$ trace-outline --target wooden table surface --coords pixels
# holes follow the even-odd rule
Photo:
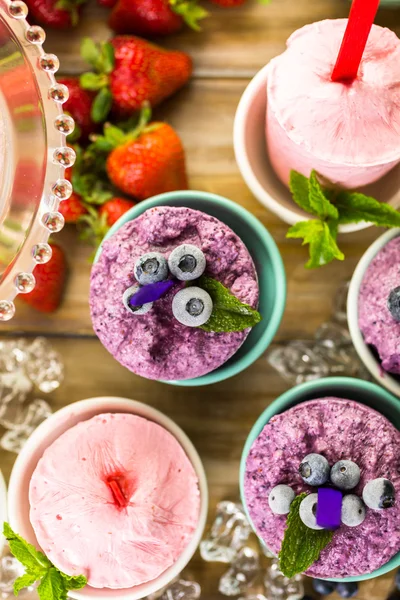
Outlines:
[[[292,31],[307,23],[326,18],[346,17],[349,7],[345,0],[275,0],[266,7],[250,0],[244,7],[229,11],[209,5],[211,16],[204,24],[201,35],[187,30],[162,42],[166,46],[188,51],[194,59],[195,68],[192,83],[157,110],[157,116],[164,118],[174,126],[182,137],[186,150],[191,188],[222,194],[251,210],[270,231],[277,243],[284,259],[288,283],[287,308],[275,342],[299,338],[311,338],[316,328],[330,316],[333,295],[340,282],[350,277],[360,256],[381,231],[371,228],[341,239],[341,246],[346,256],[345,262],[328,265],[319,271],[309,272],[303,268],[307,253],[296,241],[285,240],[286,225],[256,201],[243,182],[235,162],[232,144],[232,127],[236,106],[251,77],[271,58],[283,50],[286,39]],[[102,395],[113,395],[133,398],[152,405],[169,415],[185,430],[196,446],[204,462],[210,486],[210,520],[218,500],[238,497],[238,468],[242,447],[252,424],[267,405],[287,388],[287,384],[274,372],[263,357],[245,372],[232,379],[207,388],[183,388],[170,386],[136,377],[117,363],[104,349],[93,333],[88,310],[89,264],[89,249],[77,242],[75,231],[66,229],[56,237],[68,251],[71,270],[64,304],[56,314],[48,316],[37,313],[17,302],[17,315],[12,321],[2,325],[1,333],[5,335],[25,334],[51,336],[65,363],[66,382],[48,398],[54,410],[80,399]],[[107,39],[106,13],[93,2],[89,4],[78,28],[72,33],[48,32],[46,50],[57,54],[61,61],[62,73],[78,74],[84,66],[79,56],[80,36],[88,35],[98,40]],[[223,597],[217,593],[218,579],[227,566],[219,564],[205,564],[197,555],[186,570],[202,584],[202,597],[211,600]],[[393,585],[393,576],[389,575],[361,585],[360,597],[364,600],[384,600]],[[376,23],[389,26],[400,34],[400,11],[381,9]],[[0,450],[0,464],[5,476],[9,476],[15,455]]]

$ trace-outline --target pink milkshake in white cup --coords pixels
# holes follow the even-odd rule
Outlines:
[[[286,51],[272,60],[268,67],[267,90],[266,142],[271,163],[281,182],[288,185],[291,170],[295,170],[308,177],[313,169],[331,184],[350,189],[356,189],[374,182],[381,178],[400,162],[400,40],[393,31],[372,24],[379,2],[378,0],[354,0],[349,19],[326,20],[307,25],[292,34],[287,43]]]

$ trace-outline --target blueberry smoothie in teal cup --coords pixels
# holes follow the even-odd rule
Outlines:
[[[301,402],[279,414],[272,416],[254,440],[246,459],[243,484],[244,500],[255,531],[268,548],[280,558],[281,570],[288,576],[303,572],[312,577],[332,579],[351,578],[371,573],[384,565],[400,551],[400,432],[387,418],[369,406],[339,397],[323,397]]]
[[[91,277],[90,304],[94,330],[105,347],[120,363],[138,375],[155,380],[184,380],[200,377],[220,367],[236,353],[252,330],[262,319],[257,309],[259,301],[259,286],[254,262],[242,240],[230,227],[212,215],[184,206],[154,206],[122,226],[110,238],[103,242],[100,256],[93,268]]]

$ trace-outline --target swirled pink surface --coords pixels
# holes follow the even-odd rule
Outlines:
[[[85,574],[91,587],[129,588],[155,579],[175,562],[188,544],[196,528],[199,516],[200,500],[197,477],[192,465],[174,436],[158,424],[132,414],[102,414],[69,429],[47,448],[39,462],[30,482],[30,519],[40,546],[56,567],[69,575]]]
[[[395,33],[386,28],[373,25],[360,66],[357,79],[351,83],[337,83],[330,80],[348,19],[318,21],[306,26],[293,33],[288,40],[286,51],[271,61],[268,73],[267,93],[268,97],[267,114],[267,144],[273,166],[282,181],[288,183],[290,170],[294,169],[308,176],[313,168],[331,182],[349,188],[355,188],[366,185],[380,178],[400,161],[400,41]]]

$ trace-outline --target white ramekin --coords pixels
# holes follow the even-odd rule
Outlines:
[[[88,586],[80,590],[70,590],[67,595],[77,600],[107,600],[111,599],[128,600],[137,600],[154,593],[170,583],[185,567],[192,557],[198,546],[203,534],[207,517],[208,501],[208,488],[204,469],[198,453],[187,436],[171,419],[152,407],[136,401],[117,397],[99,397],[79,401],[65,407],[55,413],[42,423],[31,435],[18,456],[13,468],[9,484],[8,499],[8,517],[11,527],[31,543],[39,546],[29,520],[29,483],[34,470],[45,449],[55,441],[61,434],[81,421],[87,420],[98,414],[109,412],[119,413],[124,412],[141,416],[159,424],[171,433],[179,442],[192,464],[198,477],[200,493],[200,513],[197,527],[189,544],[176,562],[156,579],[142,585],[124,589],[99,589]]]

